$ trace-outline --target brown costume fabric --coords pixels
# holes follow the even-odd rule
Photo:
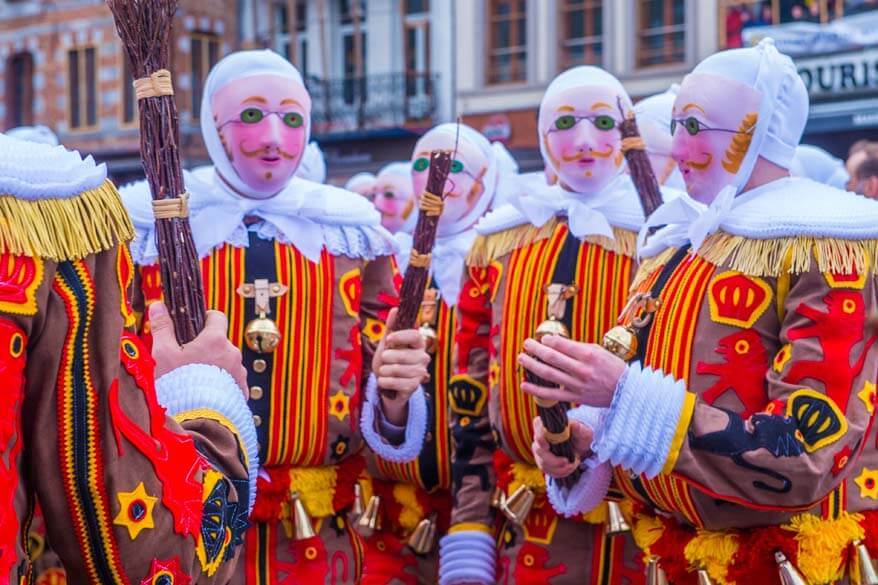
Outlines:
[[[0,366],[5,387],[0,435],[1,492],[14,494],[14,502],[2,503],[6,515],[0,524],[0,580],[28,578],[31,569],[21,535],[27,535],[31,507],[38,501],[43,511],[46,537],[65,566],[69,583],[138,583],[166,570],[181,583],[224,583],[233,569],[247,515],[247,475],[243,451],[236,434],[209,412],[182,425],[165,416],[155,400],[152,361],[148,351],[132,336],[123,337],[123,325],[131,310],[126,301],[130,260],[125,243],[80,260],[55,262],[3,254],[4,286],[0,288]],[[214,511],[220,511],[221,546],[202,529],[214,525]],[[49,583],[63,578],[59,572],[41,571]]]
[[[784,527],[788,538],[806,539],[822,533],[830,538],[809,557],[806,544],[792,550],[803,573],[812,565],[826,564],[843,579],[852,548],[857,523],[868,526],[869,522],[848,513],[876,510],[878,465],[873,424],[878,353],[875,334],[866,321],[878,308],[874,272],[847,274],[820,273],[814,255],[808,272],[767,277],[750,276],[690,254],[669,273],[646,345],[643,363],[685,381],[687,390],[696,396],[690,421],[685,419],[677,430],[683,440],[672,471],[650,480],[617,469],[617,483],[628,496],[645,506],[641,521],[648,521],[656,512],[671,513],[681,526],[712,531],[744,530],[743,535],[753,535],[758,527]],[[764,549],[747,551],[767,570],[773,566],[773,540],[764,537]],[[651,275],[639,274],[641,292],[650,290],[660,270],[653,265]],[[871,551],[876,549],[875,536],[867,529],[864,537]],[[828,523],[813,525],[803,511]],[[656,546],[646,540],[639,542],[656,555]],[[837,535],[841,543],[837,548],[828,545]]]
[[[496,255],[470,262],[459,305],[460,323],[457,336],[455,369],[451,384],[452,431],[454,439],[453,477],[455,498],[451,531],[490,530],[498,536],[498,578],[501,583],[641,583],[644,575],[632,547],[621,544],[627,537],[604,538],[603,525],[592,525],[583,518],[566,519],[555,514],[545,498],[542,475],[534,465],[532,453],[532,421],[537,412],[533,399],[520,390],[523,373],[516,360],[524,342],[547,316],[545,286],[552,283],[575,284],[579,291],[568,301],[565,321],[574,340],[599,342],[623,308],[635,267],[632,257],[609,250],[596,241],[581,242],[570,234],[564,221],[556,221],[547,228],[521,227],[477,239],[474,249],[503,250]],[[491,507],[492,492],[499,484],[509,496],[520,484],[535,490],[538,500],[522,527],[508,525],[503,515]],[[618,243],[634,235],[616,230]],[[507,240],[516,241],[514,246],[503,246]]]

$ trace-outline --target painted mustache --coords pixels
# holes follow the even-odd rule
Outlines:
[[[272,147],[268,146],[260,147],[253,150],[247,150],[242,142],[239,146],[242,153],[249,158],[260,158],[275,153],[288,160],[295,160],[299,153],[288,153],[279,146]]]
[[[710,153],[702,153],[706,155],[705,161],[697,162],[692,160],[688,160],[685,164],[698,171],[703,171],[707,169],[712,163],[713,159],[713,155]]]
[[[561,157],[563,162],[569,163],[578,161],[584,158],[591,158],[589,157],[608,159],[613,155],[614,149],[611,145],[606,151],[602,151],[590,148],[588,151],[582,151],[570,156],[567,156],[562,153]]]

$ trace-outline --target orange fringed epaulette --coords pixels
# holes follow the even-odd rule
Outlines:
[[[0,253],[6,253],[44,258],[55,261],[74,260],[113,248],[121,242],[130,240],[134,234],[134,229],[117,190],[110,180],[105,180],[100,186],[68,198],[27,200],[8,195],[0,195]]]
[[[518,226],[492,234],[478,236],[473,243],[467,258],[467,265],[475,267],[486,267],[493,261],[515,250],[536,242],[549,238],[563,221],[553,217],[547,223],[540,227],[529,224]],[[629,257],[634,257],[636,252],[637,236],[635,232],[614,227],[613,231],[614,235],[612,239],[599,235],[585,237],[585,241],[598,245],[609,251]]]
[[[814,260],[820,272],[839,274],[861,274],[874,271],[878,250],[878,239],[856,240],[804,236],[767,239],[756,239],[719,232],[708,237],[696,253],[714,265],[725,265],[734,270],[756,277],[777,277],[787,274],[799,274],[810,271]]]

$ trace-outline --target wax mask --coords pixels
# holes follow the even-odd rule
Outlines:
[[[675,168],[676,162],[671,156],[655,153],[647,151],[648,157],[653,171],[660,185],[664,185],[667,180]]]
[[[352,191],[364,197],[370,201],[375,201],[375,180],[370,180],[368,181],[364,180],[351,187]]]
[[[598,86],[581,86],[570,88],[547,99],[541,106],[540,121],[540,134],[550,166],[565,187],[578,193],[592,193],[600,191],[620,172],[623,160],[621,149],[621,139],[618,127],[620,119],[616,93],[609,88]]]
[[[392,233],[399,231],[412,212],[414,207],[412,192],[411,180],[409,176],[398,173],[388,173],[378,173],[374,190],[374,205],[381,214],[381,224]]]
[[[462,138],[458,141],[457,149],[445,187],[445,205],[438,223],[438,233],[443,236],[450,227],[454,225],[472,211],[479,199],[484,193],[484,177],[488,169],[489,161],[479,147]],[[425,191],[428,175],[430,152],[434,150],[454,150],[454,139],[445,134],[428,134],[416,146],[412,164],[412,180],[417,197]]]
[[[730,185],[740,168],[749,148],[756,125],[762,95],[750,86],[728,78],[706,74],[693,74],[685,78],[675,102],[672,117],[672,155],[677,162],[686,184],[688,193],[696,200],[709,204],[723,187]]]
[[[286,186],[298,168],[304,149],[311,102],[305,88],[283,77],[272,75],[255,75],[225,85],[216,92],[211,102],[218,131],[231,165],[242,181],[258,193],[275,194]]]

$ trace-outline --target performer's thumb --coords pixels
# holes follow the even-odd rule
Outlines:
[[[174,325],[169,312],[165,304],[161,301],[157,301],[150,304],[149,311],[150,328],[153,339],[154,345],[171,344],[178,345],[175,334]]]

